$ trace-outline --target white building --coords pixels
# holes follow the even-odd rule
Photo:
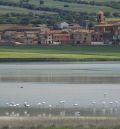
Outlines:
[[[53,35],[50,33],[46,35],[46,44],[52,44],[53,42]]]
[[[69,28],[69,24],[65,22],[63,22],[55,24],[55,28],[58,29],[68,29]]]

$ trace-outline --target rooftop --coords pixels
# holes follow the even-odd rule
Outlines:
[[[94,30],[82,29],[76,29],[78,30],[74,30],[74,32],[78,32],[89,33],[94,32]]]

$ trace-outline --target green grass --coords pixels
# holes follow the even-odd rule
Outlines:
[[[99,10],[103,10],[105,12],[109,12],[114,11],[116,10],[110,7],[102,6],[97,6],[85,5],[81,4],[71,3],[62,2],[51,0],[43,0],[45,1],[44,5],[40,5],[44,7],[56,8],[64,10],[68,10],[78,12],[82,12],[95,13],[99,11]],[[35,4],[33,5],[39,6],[39,0],[30,0],[30,3]],[[64,4],[68,4],[70,6],[66,8],[65,9]],[[6,0],[9,1],[19,2],[19,0]]]
[[[109,18],[105,19],[108,21],[115,20],[120,20],[120,17],[115,17],[117,18]]]
[[[97,3],[97,1],[100,2],[105,2],[116,1],[120,1],[118,0],[95,0]],[[92,0],[84,0],[87,1],[94,1]]]
[[[45,11],[36,11],[28,9],[18,7],[4,6],[0,6],[0,14],[4,14],[12,12],[21,13],[27,14],[31,12],[35,14],[46,14],[44,13],[49,14],[54,14],[56,13]]]
[[[70,3],[65,3],[69,5],[69,7],[65,8],[64,6],[65,2],[62,2],[50,0],[45,0],[45,5],[43,6],[53,8],[54,7],[65,10],[67,10],[79,12],[87,12],[91,13],[89,12],[94,13],[92,12],[96,13],[96,11],[102,10],[106,12],[112,11],[113,9],[109,7],[101,6],[102,7],[98,6],[82,5],[84,4],[80,5],[82,4]],[[33,0],[30,1],[32,2]]]
[[[54,127],[50,126],[52,127],[48,127],[45,129],[69,129],[71,128],[65,127]]]
[[[15,47],[11,46],[12,47],[4,46],[0,47],[0,60],[7,59],[11,59],[22,60],[26,61],[31,60],[31,61],[33,60],[37,61],[42,60],[66,60],[64,61],[71,60],[77,60],[75,61],[82,60],[120,60],[120,45],[119,47],[111,46],[72,46],[68,45],[70,46],[13,46]]]

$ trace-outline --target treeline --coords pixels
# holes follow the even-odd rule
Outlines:
[[[85,25],[84,20],[87,19],[88,19],[87,14],[76,14],[75,12],[75,14],[71,12],[67,13],[69,12],[61,12],[58,14],[52,15],[52,14],[50,15],[46,13],[42,14],[35,14],[31,12],[27,14],[26,13],[22,14],[24,13],[9,13],[0,15],[0,24],[20,24],[25,25],[32,24],[36,26],[40,24],[46,24],[51,27],[53,27],[53,25],[59,22],[64,21],[68,22],[69,23],[73,23],[73,22],[83,25]]]
[[[38,5],[37,6],[28,2],[26,4],[26,2],[23,4],[20,3],[22,2],[13,2],[5,1],[1,0],[3,1],[0,0],[0,5],[4,6],[8,6],[17,7],[24,8],[35,11],[35,10],[38,11],[42,11],[55,12],[60,14],[64,14],[62,15],[65,16],[63,15],[68,13],[69,16],[69,13],[73,12],[71,11],[64,10],[54,7],[55,8],[45,7]],[[86,12],[81,12],[78,14],[89,14]]]
[[[0,0],[0,5],[5,6],[17,7],[24,8],[32,10],[43,11],[55,12],[59,12],[58,13],[62,11],[61,9],[55,8],[44,7],[39,5],[36,6],[36,5],[29,3],[29,1],[27,2],[22,3],[21,4],[21,0],[20,1],[20,2],[15,2],[11,1],[13,2],[9,1],[6,1]]]
[[[0,0],[0,5],[5,6],[17,7],[24,8],[35,11],[35,10],[40,11],[44,11],[55,12],[59,14],[63,14],[63,16],[68,13],[69,16],[69,13],[74,13],[73,16],[77,14],[81,15],[85,14],[86,16],[86,14],[92,16],[90,15],[95,15],[93,16],[97,15],[95,13],[83,12],[73,12],[68,10],[60,9],[55,7],[53,8],[42,6],[40,5],[44,4],[44,0],[40,0],[40,1],[39,5],[35,5],[30,3],[29,0],[20,0],[19,2],[9,1]],[[107,13],[106,11],[106,14],[105,14],[108,18],[110,16],[108,11]],[[75,0],[67,0],[65,1],[67,2],[71,1],[71,2]],[[66,0],[55,0],[58,1],[64,1]],[[119,16],[119,13],[116,13],[115,16],[118,14]],[[21,1],[25,1],[26,2],[21,2]],[[67,5],[66,3],[64,6],[64,8],[66,4]],[[85,2],[84,0],[83,2]]]
[[[53,24],[57,21],[59,20],[55,20],[59,18],[57,15],[50,15],[46,14],[42,15],[38,14],[33,14],[32,12],[27,14],[26,13],[22,14],[24,13],[10,13],[4,14],[0,16],[0,24],[16,24],[25,25],[32,24],[36,26],[39,24],[45,24],[49,25],[49,26]]]
[[[30,8],[35,8],[36,6],[35,5],[30,3],[30,0],[19,0],[18,2],[12,1],[8,1],[0,0],[0,5],[12,6],[19,7],[28,8],[32,7]],[[40,0],[39,3],[39,5],[37,6],[39,6],[44,4],[44,0]]]
[[[120,9],[120,1],[114,1],[104,2],[90,1],[76,0],[53,0],[55,1],[66,2],[71,3],[84,4],[91,5],[102,6],[106,6],[111,7],[115,9]]]

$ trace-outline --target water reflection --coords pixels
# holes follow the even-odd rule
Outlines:
[[[0,64],[0,96],[1,100],[0,102],[0,106],[4,106],[6,102],[14,102],[22,104],[26,101],[33,105],[37,103],[47,102],[49,106],[50,105],[56,105],[56,107],[61,100],[65,100],[66,101],[65,106],[68,107],[73,104],[77,104],[81,106],[89,107],[91,104],[91,102],[96,102],[100,104],[103,102],[109,103],[119,99],[120,97],[119,90],[120,92],[120,86],[119,88],[120,80],[120,62],[109,62],[105,63],[101,62],[97,63],[93,62],[79,63],[74,63],[70,62],[72,63],[22,63]],[[105,99],[103,93],[107,93],[105,92],[109,93],[109,97]],[[96,104],[97,107],[101,106]]]
[[[100,64],[94,63],[75,63],[77,64],[69,63],[63,63],[59,64],[57,63],[50,64],[52,63],[33,63],[17,64],[0,64],[0,81],[9,82],[9,81],[16,82],[33,82],[60,83],[70,83],[81,84],[88,83],[86,84],[93,83],[116,83],[120,83],[120,62],[116,62],[118,63],[98,63]]]
[[[80,107],[88,107],[92,105],[91,102],[95,101],[96,102],[97,102],[96,106],[98,106],[102,105],[102,102],[105,101],[109,107],[109,102],[114,102],[115,100],[119,100],[120,96],[119,92],[120,90],[119,84],[53,84],[35,83],[0,83],[0,94],[1,98],[0,105],[5,106],[6,103],[8,102],[12,102],[19,103],[20,105],[24,103],[24,102],[28,102],[30,105],[37,106],[36,104],[39,102],[41,103],[46,101],[47,105],[52,105],[56,106],[60,104],[59,102],[64,100],[65,102],[64,106],[66,107],[73,106],[73,104],[77,103]],[[107,98],[104,97],[104,93],[107,92],[108,94]],[[20,86],[21,86],[25,87],[21,89]]]

